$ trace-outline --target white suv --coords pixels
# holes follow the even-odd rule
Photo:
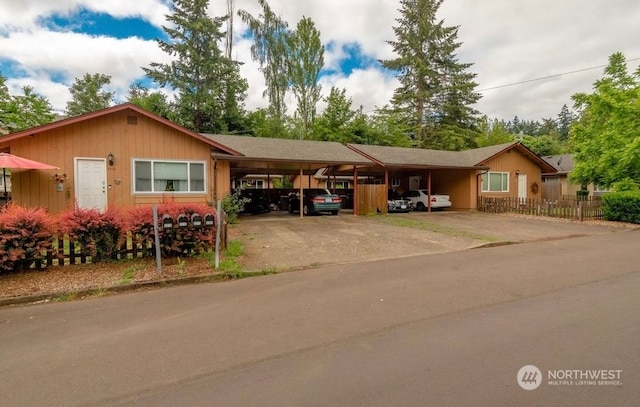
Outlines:
[[[404,193],[402,197],[409,200],[413,203],[415,210],[427,210],[428,206],[428,200],[429,198],[427,189],[420,189],[418,190],[411,190]],[[441,209],[451,207],[451,203],[449,195],[433,194],[435,195],[431,195],[431,208],[436,209]]]

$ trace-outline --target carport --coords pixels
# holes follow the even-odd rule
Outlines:
[[[362,170],[368,174],[384,179],[384,184],[391,186],[403,191],[414,189],[424,188],[428,190],[430,195],[433,191],[450,195],[454,209],[472,209],[476,207],[477,201],[477,194],[478,176],[489,168],[485,166],[477,165],[477,158],[468,152],[463,152],[421,149],[352,144],[348,144],[347,147],[367,158],[377,165]],[[430,206],[431,200],[429,196],[428,203],[428,211],[432,210]],[[394,178],[400,182],[390,182]]]
[[[214,184],[221,182],[228,183],[229,179],[223,180],[218,177],[241,178],[250,174],[262,174],[267,176],[280,175],[312,176],[321,168],[335,169],[340,168],[345,174],[350,175],[357,179],[359,169],[375,167],[375,163],[361,154],[337,142],[327,142],[242,136],[220,135],[203,134],[203,136],[235,152],[235,154],[213,148],[210,156],[214,162]],[[220,161],[228,165],[229,174],[216,170]],[[300,217],[303,217],[303,200],[300,198]],[[357,199],[357,182],[354,186],[354,199]],[[357,206],[354,202],[354,215],[358,215]],[[302,182],[299,189],[300,196],[303,196]]]

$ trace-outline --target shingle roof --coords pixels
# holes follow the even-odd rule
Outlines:
[[[560,155],[557,155],[542,157],[545,161],[554,167],[559,174],[566,174],[572,171],[574,168],[575,163],[574,163],[572,154],[564,154]]]
[[[492,146],[462,151],[448,151],[413,148],[390,147],[349,144],[352,149],[360,152],[381,165],[386,166],[432,168],[438,167],[443,168],[482,169],[486,168],[486,162],[493,157],[503,152],[513,149],[517,149],[537,164],[546,172],[555,172],[553,167],[519,142],[512,142]]]
[[[464,154],[467,158],[468,162],[472,163],[475,165],[479,165],[483,163],[498,154],[510,148],[514,147],[519,144],[516,142],[507,143],[490,146],[462,151],[460,153]]]
[[[349,144],[349,147],[366,155],[382,165],[389,166],[405,166],[422,167],[426,168],[430,167],[453,168],[477,168],[478,166],[473,157],[463,152],[424,149],[365,145]]]
[[[236,151],[246,158],[268,161],[285,161],[311,163],[372,165],[371,161],[356,152],[337,142],[331,142],[285,139],[244,136],[222,135],[202,134],[202,136]],[[214,153],[213,156],[222,158],[231,157],[227,155]]]

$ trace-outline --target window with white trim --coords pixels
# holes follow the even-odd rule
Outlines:
[[[391,187],[394,188],[400,187],[401,183],[401,182],[400,178],[392,178],[391,181]]]
[[[349,181],[327,181],[327,188],[332,189],[348,189],[349,187]]]
[[[242,180],[241,183],[241,188],[244,189],[264,189],[264,181],[262,180]]]
[[[134,188],[134,193],[205,193],[205,161],[199,161],[140,160],[134,160],[133,168]]]
[[[482,192],[509,192],[509,172],[489,172],[483,175],[482,186]]]

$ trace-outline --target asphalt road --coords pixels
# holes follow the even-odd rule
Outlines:
[[[596,236],[329,267],[225,283],[181,287],[81,301],[0,309],[0,406],[425,406],[551,406],[636,406],[640,400],[640,270],[638,261],[640,230]],[[549,374],[587,374],[602,370],[618,372],[617,383],[611,385],[550,381]],[[520,388],[516,375],[521,367],[532,364],[541,369],[541,386],[531,391]]]

